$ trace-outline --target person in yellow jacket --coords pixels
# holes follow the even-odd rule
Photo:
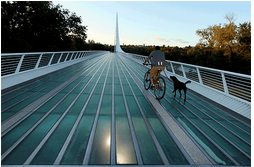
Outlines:
[[[148,57],[143,64],[145,65],[147,61],[151,60],[151,64],[152,66],[150,72],[150,79],[152,86],[153,89],[154,85],[153,77],[156,76],[156,80],[160,75],[160,73],[158,73],[157,77],[156,75],[159,69],[164,70],[165,68],[165,56],[163,52],[161,51],[159,46],[156,46],[155,49],[155,51],[152,51]]]

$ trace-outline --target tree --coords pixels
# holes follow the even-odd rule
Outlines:
[[[230,13],[226,14],[226,16],[224,18],[229,21],[230,25],[232,22],[233,24],[236,19],[235,16],[236,18],[235,13]]]
[[[46,1],[19,1],[10,2],[1,1],[1,17],[2,25],[1,23],[2,43],[2,52],[20,52],[43,51],[49,51],[68,50],[73,48],[73,41],[76,39],[80,39],[85,42],[86,37],[86,33],[87,27],[82,25],[81,17],[77,17],[75,13],[70,13],[70,11],[66,9],[62,9],[62,6],[58,5],[54,6],[52,2]]]

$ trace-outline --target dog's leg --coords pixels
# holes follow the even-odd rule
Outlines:
[[[175,88],[172,93],[175,93],[174,96],[175,98],[176,94],[176,90]]]

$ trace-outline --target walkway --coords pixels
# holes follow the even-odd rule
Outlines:
[[[168,165],[228,165],[251,166],[251,131],[250,124],[228,114],[217,106],[203,99],[189,90],[185,104],[178,96],[174,99],[172,92],[172,83],[167,80],[167,93],[164,99],[160,101],[155,100],[152,92],[143,90],[143,76],[147,68],[136,63],[121,53],[112,53],[99,56],[32,81],[18,88],[2,94],[2,165],[88,165],[109,164]]]

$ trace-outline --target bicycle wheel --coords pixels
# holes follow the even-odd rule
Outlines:
[[[166,86],[164,78],[160,77],[158,78],[157,79],[155,83],[155,85],[154,92],[157,99],[162,99],[164,97],[166,89]]]
[[[146,72],[144,78],[144,86],[147,91],[149,89],[151,84],[150,79],[150,72]]]

